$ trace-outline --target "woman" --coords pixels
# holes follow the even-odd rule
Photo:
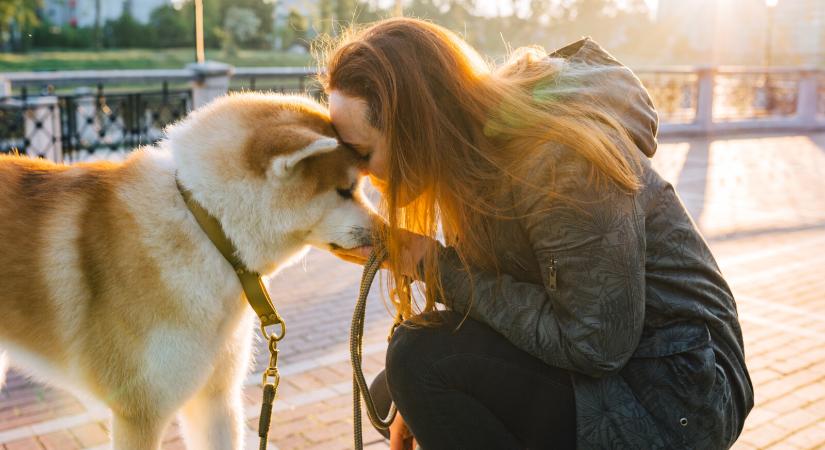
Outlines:
[[[537,49],[521,49],[494,71],[463,40],[437,25],[410,19],[391,19],[345,37],[327,57],[324,82],[333,121],[342,140],[363,155],[373,180],[382,192],[389,225],[384,241],[388,247],[393,303],[408,321],[396,331],[387,352],[386,384],[402,418],[391,427],[394,448],[410,431],[424,449],[529,448],[728,448],[737,439],[753,400],[734,299],[708,248],[670,184],[663,180],[646,159],[656,151],[657,117],[647,93],[635,76],[588,37],[548,55]],[[401,280],[410,276],[425,284],[423,311],[415,311]],[[348,253],[341,257],[363,261],[364,253]]]

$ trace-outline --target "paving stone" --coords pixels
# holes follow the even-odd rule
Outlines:
[[[82,449],[81,445],[78,442],[68,431],[61,431],[39,436],[38,438],[45,450],[77,450]]]
[[[109,441],[108,431],[104,427],[97,423],[92,423],[73,428],[70,431],[80,444],[82,448],[97,446],[105,443]]]
[[[44,448],[38,441],[35,437],[29,437],[22,439],[13,441],[5,444],[5,450],[41,450]]]
[[[800,448],[811,449],[816,448],[820,449],[825,447],[825,425],[821,421],[819,424],[796,430],[795,432],[786,438],[786,442],[797,446]]]

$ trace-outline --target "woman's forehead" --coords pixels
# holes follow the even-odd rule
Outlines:
[[[366,112],[367,106],[363,100],[345,95],[337,91],[332,91],[329,96],[329,103],[330,115],[336,130],[343,140],[349,143],[368,143],[371,136],[370,129],[370,125],[367,120],[367,116]]]

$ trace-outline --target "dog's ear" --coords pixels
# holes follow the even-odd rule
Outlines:
[[[332,151],[339,147],[339,143],[337,139],[329,137],[318,135],[317,139],[314,140],[304,147],[286,154],[277,156],[272,161],[272,169],[274,174],[278,177],[286,177],[296,165],[301,161],[312,156]]]

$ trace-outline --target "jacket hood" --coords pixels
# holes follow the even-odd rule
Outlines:
[[[560,58],[564,60],[563,67],[551,83],[550,88],[558,99],[567,96],[586,96],[591,101],[598,102],[623,125],[639,149],[649,157],[653,156],[657,148],[656,136],[658,128],[658,117],[650,97],[637,76],[628,68],[614,58],[588,36],[551,53],[549,58]]]

